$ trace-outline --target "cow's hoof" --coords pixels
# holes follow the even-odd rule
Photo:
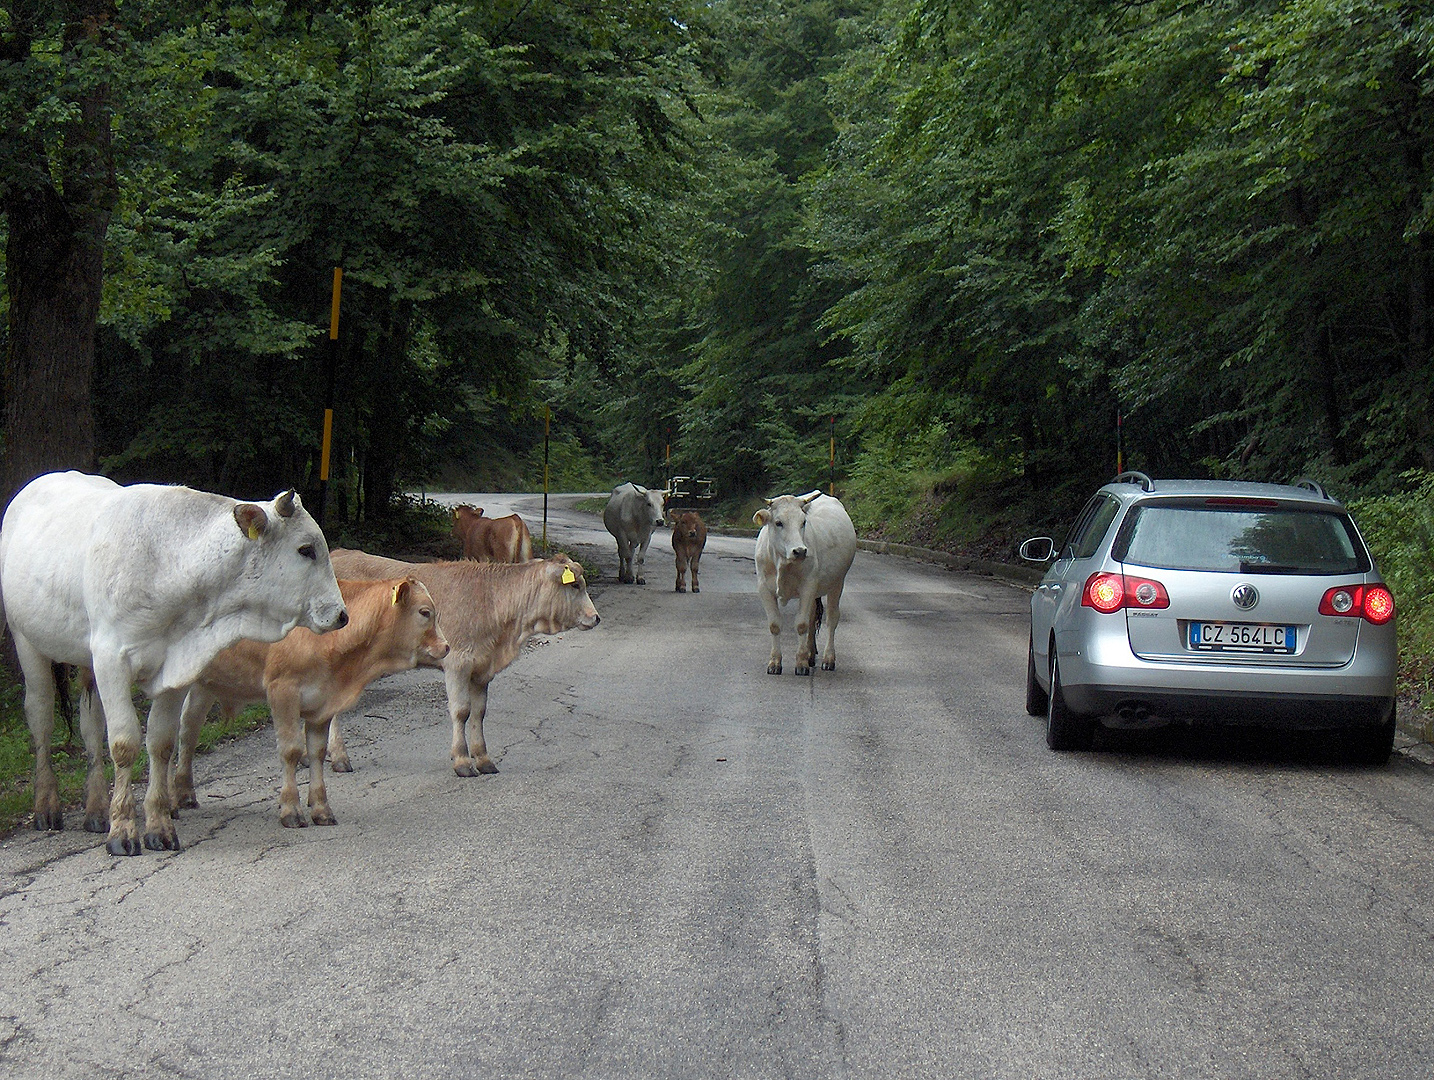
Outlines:
[[[497,774],[499,770],[496,765],[490,760],[485,759],[477,764],[477,770],[479,774],[486,775],[492,775]]]
[[[353,765],[347,756],[334,759],[330,763],[330,767],[333,772],[338,773],[350,773],[354,771]]]
[[[810,667],[803,665],[799,665],[795,667],[794,672],[798,676],[809,676],[813,673]]]
[[[831,671],[835,670],[836,666],[834,661],[823,661],[821,666],[823,671]]]
[[[694,594],[700,592],[700,588],[694,583],[691,590]]]
[[[685,593],[686,591],[685,587],[680,584],[676,586],[675,591],[679,593]]]
[[[454,765],[455,774],[460,777],[470,778],[478,776],[479,772],[477,766],[470,761]]]
[[[84,823],[84,828],[87,832],[99,834],[108,834],[110,825],[107,814],[92,814],[86,816]]]
[[[107,843],[106,848],[111,855],[120,856],[137,856],[143,854],[143,849],[138,838],[133,836],[111,836]]]
[[[172,850],[177,851],[182,849],[176,833],[171,832],[148,832],[144,834],[143,840],[144,846],[151,850],[156,851]]]
[[[37,811],[34,817],[34,828],[38,831],[63,831],[64,827],[62,812],[58,811],[41,812]],[[107,824],[104,832],[109,830]]]
[[[199,802],[196,796],[193,792],[187,792],[182,794],[176,794],[173,801],[175,809],[197,809],[199,806]]]
[[[312,811],[312,824],[319,826],[332,826],[337,825],[337,820],[331,810]]]
[[[634,582],[638,585],[645,585],[646,581],[644,577],[637,577]]]
[[[770,663],[767,669],[767,674],[772,675],[780,675],[784,669],[780,663]]]
[[[280,820],[281,825],[285,828],[291,828],[300,829],[306,827],[308,823],[301,814],[294,812],[281,813]]]

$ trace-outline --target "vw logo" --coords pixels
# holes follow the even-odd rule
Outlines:
[[[1259,594],[1254,586],[1246,582],[1237,586],[1232,593],[1232,599],[1237,608],[1247,611],[1255,607],[1259,600]]]

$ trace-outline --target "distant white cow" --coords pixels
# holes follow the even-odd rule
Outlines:
[[[815,491],[803,496],[784,495],[767,501],[767,506],[754,514],[754,521],[762,526],[756,542],[755,556],[759,593],[768,616],[773,643],[767,673],[782,673],[780,605],[795,597],[799,603],[795,626],[799,641],[795,674],[809,675],[815,658],[817,629],[822,619],[822,598],[826,597],[827,639],[821,668],[835,670],[835,633],[840,617],[840,599],[846,575],[854,559],[857,545],[854,527],[840,500]]]
[[[320,633],[344,626],[348,619],[322,532],[292,490],[265,504],[247,503],[185,487],[144,484],[122,487],[103,477],[69,472],[42,475],[15,495],[0,526],[0,592],[24,676],[26,715],[35,747],[35,827],[63,829],[63,818],[50,757],[55,691],[51,662],[74,664],[94,674],[80,700],[81,726],[89,758],[85,828],[109,833],[107,848],[112,854],[137,855],[141,850],[132,789],[132,767],[139,754],[141,726],[130,695],[134,683],[151,699],[150,731],[168,733],[166,744],[149,741],[151,773],[168,771],[185,691],[219,652],[242,638],[273,642],[300,625]],[[146,801],[145,847],[178,850],[166,783],[150,783]],[[107,732],[115,772],[114,794],[106,818],[102,739]]]
[[[643,565],[654,527],[665,524],[662,491],[648,489],[629,482],[615,488],[604,510],[604,526],[616,538],[619,563],[619,582],[645,584]]]

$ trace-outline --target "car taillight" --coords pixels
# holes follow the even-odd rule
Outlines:
[[[1395,615],[1394,599],[1389,589],[1382,585],[1351,585],[1328,589],[1318,606],[1321,614],[1330,616],[1361,617],[1375,625],[1387,624]]]
[[[1153,580],[1107,572],[1099,572],[1088,577],[1082,596],[1082,605],[1109,614],[1124,608],[1168,608],[1169,598],[1163,585]]]

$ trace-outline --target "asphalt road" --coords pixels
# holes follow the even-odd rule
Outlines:
[[[282,830],[277,821],[278,765],[270,731],[233,743],[198,761],[199,808],[177,819],[184,851],[113,859],[94,835],[18,833],[0,843],[0,1076],[17,1080],[75,1078],[773,1077],[1150,1078],[1421,1077],[1434,1072],[1434,788],[1428,767],[1401,757],[1380,769],[1345,767],[1289,740],[1110,735],[1094,754],[1054,755],[1022,708],[1028,596],[1015,586],[861,552],[848,579],[835,672],[767,677],[768,635],[754,587],[750,539],[710,538],[699,595],[674,593],[667,535],[654,539],[645,588],[615,584],[616,555],[597,519],[560,509],[555,498],[549,538],[604,568],[593,590],[602,625],[541,640],[493,683],[487,732],[499,775],[465,780],[452,774],[439,673],[396,675],[373,686],[345,726],[357,772],[329,779],[337,827]],[[531,498],[492,497],[486,510],[536,516]]]

